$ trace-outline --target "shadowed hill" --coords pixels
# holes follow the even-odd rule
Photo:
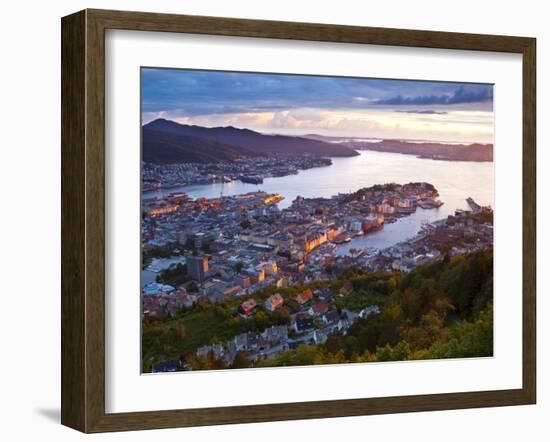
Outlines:
[[[367,150],[415,155],[424,158],[439,160],[462,161],[473,161],[478,162],[493,161],[493,145],[476,143],[472,144],[460,144],[462,145],[440,143],[424,142],[410,142],[398,140],[384,140],[378,143],[358,142],[350,142],[345,144],[354,148]]]
[[[342,157],[359,155],[356,151],[349,147],[342,145],[304,138],[279,135],[266,135],[247,129],[239,129],[231,126],[210,128],[180,124],[166,119],[157,119],[143,126],[143,149],[145,161],[163,162],[192,161],[189,157],[193,147],[196,151],[192,158],[198,158],[203,162],[214,162],[234,158],[240,156],[282,154],[300,155],[305,154],[326,157]],[[154,160],[154,154],[157,150],[162,160]],[[145,155],[147,151],[148,160]]]
[[[178,163],[182,162],[205,163],[214,163],[222,161],[231,161],[244,156],[258,156],[258,154],[248,149],[227,145],[213,141],[199,138],[154,130],[144,127],[142,133],[142,160],[147,162],[160,163]]]

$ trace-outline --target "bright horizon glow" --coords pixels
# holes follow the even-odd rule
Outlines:
[[[483,84],[311,76],[142,68],[142,123],[145,124],[158,118],[163,118],[185,124],[209,127],[230,126],[249,129],[264,133],[300,136],[311,134],[340,137],[422,140],[440,142],[469,143],[494,143],[493,85]]]

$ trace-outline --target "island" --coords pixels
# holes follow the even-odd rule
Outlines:
[[[347,147],[356,150],[366,150],[380,152],[397,153],[411,155],[427,159],[453,161],[488,162],[493,162],[493,144],[470,143],[472,144],[458,143],[438,142],[419,140],[383,139],[372,139],[341,137],[329,137],[311,134],[304,137]]]

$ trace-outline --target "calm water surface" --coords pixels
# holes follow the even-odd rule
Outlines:
[[[395,223],[385,225],[382,230],[363,237],[356,237],[349,243],[339,248],[339,253],[344,254],[351,248],[364,248],[368,247],[385,248],[414,236],[423,224],[447,217],[457,209],[468,209],[466,198],[470,196],[481,205],[494,205],[494,164],[490,162],[473,162],[439,161],[418,158],[411,155],[366,151],[362,151],[359,156],[348,158],[333,158],[331,166],[302,171],[297,175],[265,179],[263,184],[257,185],[239,182],[175,187],[164,193],[184,191],[194,198],[204,197],[213,198],[222,195],[236,195],[259,190],[274,193],[278,192],[286,198],[278,205],[281,209],[289,206],[298,195],[306,197],[329,197],[337,194],[355,191],[363,187],[393,182],[402,184],[418,181],[429,182],[437,188],[444,205],[436,209],[425,210],[418,208],[415,214],[400,219]],[[148,192],[143,194],[143,198],[162,197],[163,192]]]

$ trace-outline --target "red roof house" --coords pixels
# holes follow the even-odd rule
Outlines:
[[[340,290],[339,293],[340,296],[345,296],[352,292],[353,290],[353,283],[352,285],[351,281],[347,281]]]
[[[309,313],[313,316],[319,316],[327,312],[329,307],[329,305],[323,302],[312,305],[311,308],[310,306]]]
[[[313,298],[313,293],[311,289],[308,289],[303,292],[299,293],[296,298],[296,301],[301,305],[302,305],[309,301]]]
[[[275,293],[275,294],[271,296],[266,300],[264,305],[266,309],[267,310],[272,312],[283,305],[284,301],[283,297],[278,293]]]
[[[239,308],[239,313],[243,316],[247,317],[252,315],[255,311],[257,305],[255,299],[251,298],[247,300],[243,302],[242,302]]]

